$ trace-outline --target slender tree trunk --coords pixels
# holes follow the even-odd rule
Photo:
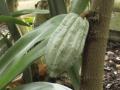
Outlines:
[[[18,4],[18,0],[6,0],[8,7],[9,11],[12,12],[16,11],[17,9]]]
[[[92,34],[89,34],[88,37],[85,48],[83,64],[82,71],[82,72],[81,89],[79,90],[103,90],[103,83],[104,67],[104,57],[106,49],[107,43],[109,32],[109,25],[112,9],[112,5],[113,7],[114,0],[93,0],[93,7],[92,7],[94,11],[97,10],[99,16],[99,20],[98,21],[93,23],[90,27],[93,27],[89,29],[91,30],[89,31],[92,31]],[[95,5],[97,1],[97,3],[99,4]]]

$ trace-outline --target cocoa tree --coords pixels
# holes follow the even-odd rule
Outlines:
[[[82,71],[81,90],[103,90],[103,83],[104,67],[104,57],[106,49],[107,43],[109,32],[109,26],[112,9],[112,5],[113,7],[114,0],[92,0],[92,12],[94,13],[90,15],[93,15],[89,17],[93,17],[90,20],[90,32],[88,36],[85,48],[83,64]]]

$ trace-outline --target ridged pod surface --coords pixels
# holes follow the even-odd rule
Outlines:
[[[68,13],[70,14],[67,14],[61,23],[53,33],[50,38],[47,45],[46,50],[45,59],[46,57],[46,62],[50,76],[52,76],[54,77],[65,71],[66,71],[72,66],[76,63],[80,63],[81,62],[80,59],[81,58],[84,46],[88,31],[89,26],[88,22],[84,17],[84,19],[79,16],[78,15],[73,13]]]

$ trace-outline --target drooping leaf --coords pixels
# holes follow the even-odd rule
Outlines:
[[[81,72],[80,70],[82,65],[82,57],[80,61],[81,62],[77,62],[73,65],[75,66],[73,66],[68,70],[68,74],[70,78],[72,84],[75,89],[75,90],[79,90],[80,86]]]
[[[59,15],[49,20],[34,30],[25,35],[16,42],[14,46],[9,49],[8,52],[5,53],[0,59],[0,89],[1,89],[6,86],[9,82],[15,78],[15,76],[22,72],[33,60],[41,56],[45,52],[43,52],[45,47],[43,47],[47,44],[45,43],[47,39],[45,38],[48,38],[51,34],[57,27],[64,17],[65,15],[63,14],[61,15]],[[29,51],[36,43],[40,43],[38,42],[42,42],[35,47],[35,48],[30,51]],[[45,40],[45,42],[43,41]]]
[[[43,41],[40,43],[30,51],[26,54],[22,56],[12,60],[12,61],[8,63],[3,67],[2,66],[2,71],[1,69],[0,74],[1,72],[0,77],[1,75],[0,80],[0,90],[2,88],[9,82],[13,79],[14,79],[16,75],[20,74],[23,70],[35,60],[41,56],[44,55],[44,50],[47,43],[47,40],[46,40],[44,41]]]
[[[0,15],[0,22],[12,23],[17,24],[24,25],[25,26],[29,26],[29,25],[21,20],[11,16]]]
[[[14,17],[16,17],[27,14],[49,14],[49,10],[45,10],[35,9],[24,9],[26,10],[21,10],[13,12],[10,14]]]
[[[65,86],[58,84],[45,82],[34,82],[36,83],[32,83],[20,86],[14,89],[11,90],[73,90]]]
[[[2,64],[3,66],[4,64],[5,63],[9,61],[14,58],[13,55],[15,56],[20,53],[24,55],[27,51],[28,50],[36,43],[42,40],[47,36],[50,35],[59,24],[64,17],[66,15],[60,15],[58,16],[57,16],[49,20],[42,25],[36,28],[22,37],[16,42],[14,46],[10,48],[6,54],[2,57],[0,59],[0,68]]]

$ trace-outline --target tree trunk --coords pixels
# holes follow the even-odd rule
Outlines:
[[[8,7],[9,11],[12,12],[16,11],[17,9],[18,4],[18,0],[6,0]]]
[[[79,90],[103,90],[104,67],[104,58],[107,45],[107,43],[109,32],[109,25],[112,9],[112,5],[113,7],[114,0],[93,0],[93,5],[92,9],[95,11],[97,10],[99,16],[99,20],[94,22],[95,23],[89,24],[91,25],[90,32],[92,32],[92,34],[89,33],[86,43],[84,55],[84,57],[82,69],[82,73],[81,86],[80,85],[81,89]],[[97,3],[99,4],[95,5],[97,1]]]

